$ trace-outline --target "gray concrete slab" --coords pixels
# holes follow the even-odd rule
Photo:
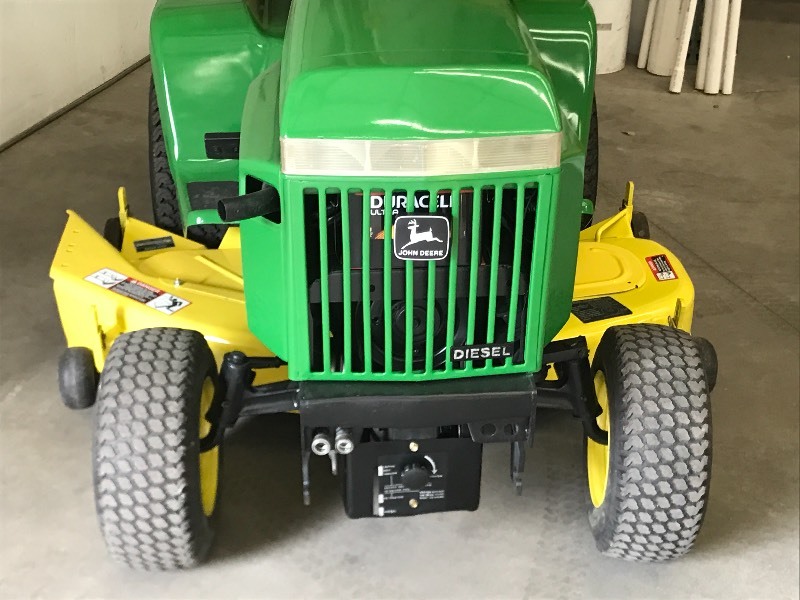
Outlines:
[[[595,552],[585,516],[580,429],[567,415],[544,413],[526,476],[526,494],[516,498],[507,479],[507,449],[489,446],[485,452],[482,506],[478,512],[431,515],[408,520],[347,520],[341,509],[335,480],[315,462],[312,508],[301,506],[294,416],[246,420],[229,435],[226,446],[223,505],[216,548],[209,564],[189,573],[147,574],[129,571],[108,561],[96,524],[91,491],[90,459],[91,413],[67,413],[58,400],[54,371],[63,343],[47,272],[69,206],[98,226],[115,210],[115,186],[127,185],[135,213],[148,214],[146,147],[147,66],[0,155],[0,450],[0,594],[1,598],[458,597],[539,598],[797,598],[798,594],[798,110],[798,4],[789,2],[752,3],[743,26],[736,95],[712,98],[689,90],[679,96],[668,95],[666,81],[629,68],[600,80],[602,213],[608,215],[630,177],[637,181],[638,207],[650,216],[654,236],[674,250],[690,270],[697,289],[696,333],[712,338],[720,355],[720,380],[714,396],[714,475],[708,517],[694,552],[681,560],[666,565],[636,565],[605,559]]]

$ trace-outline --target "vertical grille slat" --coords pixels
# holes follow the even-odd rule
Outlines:
[[[427,267],[426,316],[426,328],[425,373],[431,373],[433,369],[434,350],[433,346],[435,333],[434,328],[434,322],[436,273],[437,263],[434,261],[428,261]],[[429,197],[429,213],[435,213],[438,209],[438,190],[434,189],[428,191]],[[451,190],[451,202],[453,192]]]
[[[538,278],[542,275],[537,271],[537,263],[544,259],[536,254],[542,249],[533,243],[529,274],[527,312],[525,320],[525,326],[526,332],[532,331],[535,312],[540,306],[535,306],[536,300],[541,299],[543,282]],[[540,234],[540,226],[549,222],[550,203],[543,205],[536,200],[536,216],[533,225],[533,236],[535,237]],[[524,359],[523,364],[527,364],[531,355],[531,347],[534,341],[534,337],[526,333],[524,340]],[[550,180],[547,178],[542,180],[537,190],[537,199],[541,196],[549,197],[551,190]]]
[[[493,214],[491,240],[490,277],[488,296],[487,321],[487,326],[486,343],[494,343],[496,319],[498,276],[500,240],[500,231],[503,196],[503,186],[493,186],[493,195],[494,207]]]
[[[481,257],[480,246],[481,213],[482,203],[482,194],[477,189],[473,195],[472,214],[472,225],[470,251],[469,291],[468,300],[467,332],[466,339],[467,345],[473,344],[475,340],[476,316],[476,307],[478,283],[478,269]]]
[[[342,279],[343,327],[343,368],[345,372],[350,372],[352,368],[353,353],[352,334],[352,302],[351,279],[351,250],[349,242],[350,236],[350,192],[344,189],[340,190],[342,237]]]
[[[361,290],[363,338],[364,373],[372,373],[372,350],[371,327],[371,262],[370,249],[371,241],[370,218],[370,205],[369,190],[362,188],[361,193],[362,204],[361,251]]]
[[[507,342],[514,342],[516,335],[516,325],[519,296],[519,288],[521,273],[522,241],[524,212],[525,192],[524,186],[518,186],[516,190],[514,241],[514,250],[512,268],[511,288],[509,301],[508,328],[506,339]],[[512,358],[506,359],[506,365],[510,365]]]
[[[383,258],[383,270],[382,274],[383,288],[384,341],[384,370],[387,374],[392,372],[392,337],[391,316],[392,294],[392,245],[393,241],[392,220],[392,198],[389,190],[384,190],[384,206],[383,225],[384,229]]]
[[[319,254],[320,268],[320,301],[322,309],[321,314],[322,327],[321,334],[321,340],[323,352],[323,359],[322,370],[328,373],[331,369],[330,312],[329,291],[328,250],[327,213],[327,197],[324,189],[317,189],[320,250]]]
[[[447,355],[445,361],[446,371],[451,371],[453,367],[452,358],[450,350],[454,345],[455,335],[458,268],[461,224],[461,212],[462,192],[458,191],[458,198],[455,197],[456,192],[454,188],[451,198],[452,207],[451,212],[451,251],[449,264],[448,283],[446,338]]]
[[[413,328],[414,306],[414,272],[415,262],[406,260],[405,265],[405,336],[404,355],[405,361],[404,368],[406,373],[413,373]],[[411,215],[414,211],[416,189],[410,188],[405,191],[406,197],[406,212]]]

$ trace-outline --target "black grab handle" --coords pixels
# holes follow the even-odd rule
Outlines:
[[[223,199],[218,202],[217,210],[221,220],[227,223],[240,221],[252,218],[274,214],[280,211],[280,204],[278,190],[271,186],[266,186],[262,189],[245,195]]]

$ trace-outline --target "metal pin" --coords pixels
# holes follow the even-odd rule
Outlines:
[[[419,446],[417,442],[411,441],[409,444],[409,450],[413,452],[417,452],[419,450]]]
[[[331,463],[331,469],[332,475],[337,476],[338,472],[337,454],[335,450],[331,450],[328,455],[330,459]]]
[[[417,499],[412,498],[412,499],[409,500],[409,505],[410,507],[415,509],[417,508],[419,503]]]

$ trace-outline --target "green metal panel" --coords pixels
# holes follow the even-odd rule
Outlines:
[[[249,87],[244,106],[240,144],[239,165],[240,192],[245,193],[245,178],[249,175],[269,183],[279,189],[281,184],[279,132],[279,113],[278,96],[280,72],[279,63],[275,63],[254,80]]]
[[[560,127],[557,106],[532,40],[510,3],[475,0],[405,0],[294,0],[282,61],[282,136],[305,138],[429,139],[558,131]]]
[[[289,333],[285,317],[290,305],[287,297],[286,282],[291,273],[286,271],[287,253],[293,250],[286,239],[287,228],[264,219],[252,219],[241,223],[243,268],[245,275],[244,282],[249,328],[262,340],[269,340],[269,348],[279,356],[287,356],[290,352],[288,347]],[[242,118],[242,136],[240,142],[241,193],[245,191],[245,174],[269,183],[281,190],[277,95],[280,72],[277,63],[265,71],[250,85]]]
[[[245,4],[240,0],[159,0],[153,11],[150,28],[152,69],[171,170],[175,181],[184,224],[188,225],[220,221],[213,211],[196,211],[191,215],[186,184],[195,181],[232,181],[238,179],[238,161],[206,158],[204,135],[208,132],[240,132],[244,101],[249,85],[266,67],[280,58],[283,42],[281,38],[267,36],[254,22]]]
[[[594,81],[594,18],[586,0],[515,0],[517,14],[508,4],[461,0],[401,2],[295,0],[293,21],[283,62],[287,64],[285,84],[311,71],[314,79],[299,86],[296,93],[318,106],[319,118],[302,118],[305,106],[298,106],[298,133],[318,137],[334,134],[315,127],[320,123],[341,123],[342,136],[396,138],[480,134],[490,135],[513,131],[548,131],[559,118],[574,129],[585,147]],[[257,75],[280,57],[284,42],[260,29],[241,0],[158,0],[151,24],[152,63],[172,169],[185,222],[192,224],[218,221],[212,210],[189,212],[186,182],[237,179],[237,161],[206,159],[202,135],[208,131],[239,131],[246,88]],[[543,106],[527,104],[521,89],[533,77],[528,68],[546,75],[555,93]],[[379,75],[389,67],[408,68],[406,83],[401,76],[386,84]],[[422,112],[413,108],[441,97],[442,119],[432,118],[430,108]],[[342,106],[357,117],[353,124],[339,114]],[[334,101],[318,103],[320,90]],[[485,103],[486,96],[500,97],[492,106]],[[469,85],[473,79],[484,79],[487,85]],[[289,108],[286,129],[290,130],[293,111]],[[448,86],[453,78],[466,82]],[[536,45],[525,35],[526,25]],[[290,86],[284,85],[278,93],[285,94]],[[375,114],[361,112],[361,108],[371,109]],[[562,115],[552,116],[556,106]]]
[[[543,347],[564,324],[570,310],[582,192],[583,162],[594,81],[594,20],[584,0],[516,0],[515,5],[477,0],[294,0],[285,43],[259,29],[240,0],[160,0],[152,19],[153,72],[182,209],[188,209],[184,186],[187,181],[239,179],[242,192],[248,175],[269,183],[281,192],[281,223],[256,218],[242,223],[243,263],[249,328],[278,355],[288,361],[292,379],[424,380],[538,370]],[[344,210],[340,224],[345,240],[352,228],[369,231],[369,192],[432,190],[438,186],[473,187],[472,205],[454,202],[451,221],[471,220],[466,237],[453,236],[449,265],[421,265],[426,277],[418,280],[414,267],[405,265],[402,281],[405,306],[424,298],[427,330],[431,331],[434,294],[444,272],[446,345],[454,346],[457,317],[458,253],[469,252],[466,342],[475,340],[478,320],[488,320],[480,336],[513,341],[518,333],[512,329],[497,331],[491,315],[498,313],[499,255],[494,247],[483,265],[476,244],[483,226],[496,238],[507,210],[514,215],[512,271],[508,316],[522,315],[526,350],[523,364],[459,368],[448,357],[442,368],[433,368],[432,340],[426,339],[422,366],[414,362],[412,335],[393,345],[388,301],[382,315],[383,352],[390,355],[397,346],[405,350],[402,365],[384,372],[371,368],[376,360],[370,312],[343,311],[343,340],[331,339],[328,331],[337,315],[322,311],[321,369],[312,368],[308,286],[304,274],[311,258],[327,269],[329,257],[323,244],[315,257],[307,255],[304,190],[315,190],[316,211],[324,209],[327,189],[341,189],[341,208],[349,209],[353,192],[361,193],[362,211]],[[522,134],[562,131],[562,167],[546,172],[382,181],[349,178],[289,178],[280,173],[280,136],[317,138],[424,139]],[[391,265],[391,215],[384,215],[385,243],[375,248],[367,235],[344,248],[342,271],[355,271],[354,251],[368,264]],[[203,133],[241,130],[240,161],[211,161],[204,157]],[[534,241],[528,257],[521,254],[526,187],[535,184],[538,194]],[[344,277],[340,286],[344,303],[370,305],[369,280]],[[340,292],[325,276],[318,281],[322,303],[331,308],[331,295]],[[485,305],[475,298],[480,273],[488,269],[489,293]],[[491,210],[476,211],[484,185],[496,191]],[[345,353],[343,364],[333,364],[339,343],[352,348],[360,345],[362,357]],[[209,211],[183,215],[187,223],[213,222],[216,217]],[[523,302],[520,272],[530,263],[530,291]],[[326,243],[328,234],[320,218],[315,234]],[[392,297],[391,279],[380,291],[384,299]],[[513,197],[498,191],[509,184],[517,187]],[[366,367],[356,372],[356,360],[362,360]],[[408,310],[406,324],[414,322]]]
[[[549,253],[541,260],[546,270],[542,273],[542,280],[546,288],[539,311],[539,327],[542,342],[547,343],[552,340],[566,322],[569,316],[572,301],[576,266],[581,215],[581,206],[573,200],[582,195],[584,156],[574,156],[562,161],[560,178],[554,178],[552,195],[556,200],[551,204],[553,213],[549,216],[550,228],[547,233],[550,237],[545,247]]]
[[[370,182],[345,178],[313,178],[285,177],[283,191],[286,209],[280,226],[258,218],[242,224],[247,257],[251,248],[267,248],[269,238],[284,245],[285,266],[282,293],[285,299],[277,310],[247,298],[251,329],[270,346],[270,331],[282,322],[291,334],[284,353],[278,352],[289,364],[289,377],[298,380],[393,380],[414,381],[535,371],[541,367],[541,354],[548,320],[542,316],[553,278],[560,277],[570,283],[572,276],[548,270],[547,262],[552,256],[553,235],[560,214],[556,209],[558,171],[505,174],[488,177],[466,176],[458,178]],[[343,364],[333,364],[331,345],[338,340],[330,338],[332,303],[326,252],[320,252],[320,294],[322,306],[322,367],[314,370],[310,359],[309,283],[305,277],[307,267],[305,218],[303,196],[313,190],[317,213],[325,215],[325,191],[342,190],[342,207],[348,203],[346,191],[361,190],[363,206],[368,207],[370,190],[380,190],[390,196],[393,190],[405,190],[411,199],[414,191],[458,190],[469,187],[477,192],[468,199],[475,207],[483,202],[479,190],[486,188],[499,192],[508,185],[516,187],[511,200],[516,215],[522,215],[524,190],[532,185],[537,187],[536,216],[525,324],[526,349],[523,363],[513,364],[510,360],[499,366],[491,365],[456,367],[449,358],[438,368],[434,368],[432,340],[426,338],[424,366],[412,366],[409,320],[406,321],[406,338],[397,342],[405,351],[401,369],[387,361],[379,368],[372,368],[372,355],[359,370],[345,352]],[[446,300],[447,346],[453,346],[455,319],[454,295],[460,238],[454,234],[451,258],[443,273],[449,293]],[[474,300],[478,286],[479,253],[476,244],[470,244],[469,299],[472,342],[475,337],[476,311],[485,310],[492,322],[498,305],[490,300],[482,309]],[[392,357],[393,349],[391,320],[392,290],[388,284],[376,291],[382,298],[383,355]],[[392,268],[392,215],[385,210],[383,220],[385,239],[381,246],[378,269],[386,284]],[[351,261],[349,248],[344,269],[342,293],[351,307],[355,298],[367,306],[373,298],[361,275],[361,289],[351,290],[348,272],[359,267]],[[257,290],[276,286],[277,282],[265,280],[264,253],[261,261],[245,261],[245,278],[251,288]],[[436,267],[430,263],[418,267],[426,272],[425,287],[420,292],[425,297],[427,328],[431,332],[436,273]],[[512,232],[515,245],[511,284],[513,291],[522,293],[520,282],[522,225],[519,219]],[[411,262],[403,264],[404,300],[407,308],[418,296],[413,283]],[[495,202],[489,211],[484,211],[491,223],[490,234],[494,244],[500,234],[501,202]],[[489,298],[498,296],[498,254],[492,251],[489,269]],[[365,347],[375,352],[369,337],[375,333],[371,322],[364,314],[360,335]],[[321,239],[320,249],[327,247],[329,233],[321,220],[311,231]],[[456,207],[451,216],[453,231],[458,231],[462,212]],[[369,264],[370,243],[363,243],[361,265]],[[349,327],[358,322],[355,311],[345,318]],[[362,224],[369,224],[368,208],[361,210]],[[502,331],[503,339],[515,339],[514,331]],[[339,334],[348,336],[345,347],[355,348],[351,334]],[[350,217],[342,222],[342,231],[350,230]],[[481,212],[474,209],[469,218],[477,221]],[[473,222],[469,235],[477,239],[476,229]],[[483,336],[491,340],[495,332],[486,331]],[[345,316],[352,309],[344,308]]]
[[[596,60],[596,25],[593,10],[587,0],[513,0],[513,4],[528,27],[556,96],[564,124],[574,129],[578,134],[582,148],[586,147],[588,139],[595,80]]]

